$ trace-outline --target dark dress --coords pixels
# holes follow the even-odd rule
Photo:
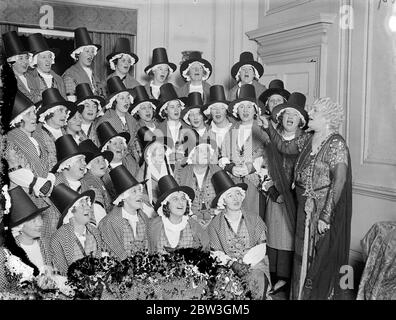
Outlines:
[[[292,141],[283,142],[278,133],[270,126],[268,131],[272,141],[282,153],[293,154],[299,154],[294,171],[294,176],[297,198],[297,216],[295,240],[294,266],[293,266],[291,298],[308,300],[342,299],[344,293],[340,286],[340,266],[348,264],[350,244],[350,237],[352,206],[352,190],[351,167],[349,152],[344,139],[337,133],[330,134],[321,145],[316,153],[312,155],[312,134],[304,134]],[[319,219],[330,225],[330,229],[322,234],[318,233],[318,223]]]

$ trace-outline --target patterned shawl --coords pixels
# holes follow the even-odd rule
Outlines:
[[[54,265],[58,270],[61,274],[66,275],[69,266],[75,261],[74,246],[77,240],[72,223],[68,223],[61,226],[55,233],[51,239],[51,251]],[[86,231],[92,234],[96,241],[96,256],[100,257],[103,250],[103,245],[102,240],[98,231],[96,228],[89,224],[86,225],[87,230]]]
[[[114,207],[111,213],[107,214],[100,222],[98,228],[104,243],[108,251],[115,255],[120,261],[124,260],[128,256],[127,252],[124,247],[124,228],[123,230],[124,223],[124,219],[122,216],[122,207]],[[139,220],[143,221],[147,227],[149,222],[147,217],[140,209],[138,213]]]

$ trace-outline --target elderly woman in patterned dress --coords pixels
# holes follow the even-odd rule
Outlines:
[[[281,137],[265,118],[261,119],[272,141],[282,153],[298,155],[294,171],[294,184],[297,195],[297,215],[294,262],[292,278],[292,287],[291,298],[296,299],[341,299],[344,291],[339,287],[340,267],[348,264],[350,240],[351,212],[352,196],[351,165],[349,151],[345,141],[338,131],[343,121],[344,111],[342,107],[328,98],[319,98],[308,108],[309,120],[309,129],[312,133],[304,134],[291,141],[283,141]]]
[[[150,250],[153,252],[165,253],[178,248],[196,248],[200,247],[204,249],[208,249],[209,241],[207,233],[196,220],[190,218],[191,210],[191,204],[195,196],[192,188],[184,186],[179,186],[176,181],[172,176],[168,175],[161,178],[158,183],[161,196],[158,199],[154,207],[159,216],[153,219],[149,227],[149,238]]]
[[[63,275],[67,275],[68,267],[74,262],[88,255],[92,255],[96,257],[101,257],[103,249],[103,244],[99,232],[94,226],[89,223],[93,209],[92,204],[94,203],[95,195],[94,191],[90,190],[84,192],[80,194],[63,184],[61,184],[55,187],[51,195],[51,200],[57,208],[61,214],[58,224],[58,230],[52,235],[50,243],[51,247],[52,261],[56,269]]]
[[[213,175],[212,179],[217,195],[213,202],[213,206],[217,209],[218,213],[213,219],[207,228],[210,240],[210,246],[211,250],[223,252],[226,256],[224,260],[229,264],[235,263],[238,265],[248,251],[257,246],[263,247],[258,255],[254,264],[252,263],[246,275],[249,286],[251,288],[254,299],[261,299],[266,297],[268,292],[270,281],[268,257],[265,255],[266,229],[265,224],[259,216],[243,209],[242,204],[248,187],[246,183],[241,183],[235,184],[226,172],[222,170]]]
[[[148,249],[148,239],[147,230],[149,222],[147,216],[143,211],[144,196],[142,183],[139,183],[128,171],[125,167],[121,165],[110,171],[110,175],[114,186],[116,190],[116,198],[113,202],[115,206],[113,210],[99,223],[99,230],[107,251],[121,261],[132,255],[137,251]]]
[[[262,163],[266,156],[265,151],[261,143],[261,135],[265,136],[257,125],[255,120],[258,113],[258,107],[253,85],[246,84],[241,87],[239,97],[229,105],[229,112],[242,121],[239,123],[235,123],[224,139],[222,151],[222,157],[219,161],[219,166],[223,168],[232,175],[235,182],[245,182],[248,186],[245,203],[246,208],[249,212],[259,214],[263,219],[265,208],[265,201],[263,196],[259,193],[258,188],[260,184],[260,177],[257,171],[260,170],[257,164]]]

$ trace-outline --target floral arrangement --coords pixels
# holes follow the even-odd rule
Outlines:
[[[169,300],[176,299],[180,300],[233,299],[249,299],[250,295],[243,277],[235,272],[233,267],[225,266],[214,256],[208,251],[203,251],[199,249],[187,248],[173,250],[168,254],[151,254],[147,251],[139,251],[121,262],[112,257],[107,256],[100,258],[88,256],[73,263],[68,269],[68,282],[75,292],[75,298],[80,299],[140,300],[161,299]]]
[[[4,292],[0,292],[0,300],[54,300],[69,299],[74,296],[74,292],[72,288],[67,285],[67,278],[55,273],[54,270],[48,269],[36,276],[33,275],[33,269],[29,266],[22,262],[20,258],[14,255],[7,253],[7,258],[5,264],[5,273],[7,281],[7,286]]]

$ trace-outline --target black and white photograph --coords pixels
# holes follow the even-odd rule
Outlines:
[[[396,2],[392,0],[0,0],[0,143],[1,147],[0,188],[0,300],[113,301],[130,301],[139,318],[184,318],[199,316],[257,317],[273,300],[396,300]]]

